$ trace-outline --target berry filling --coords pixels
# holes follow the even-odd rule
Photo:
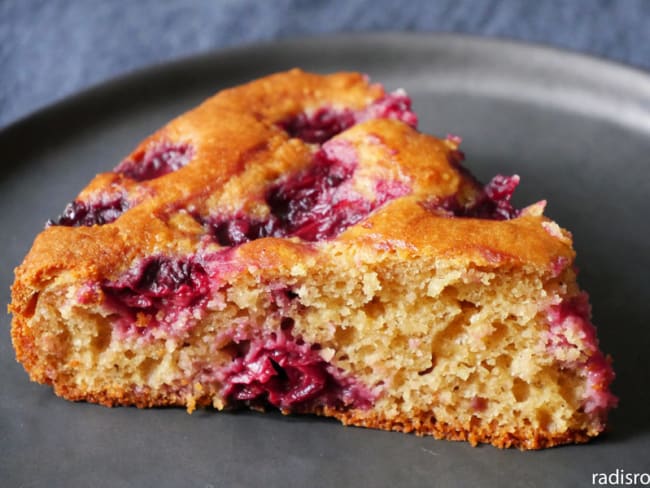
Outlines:
[[[497,220],[506,220],[517,217],[520,212],[512,206],[511,199],[514,192],[520,181],[519,175],[505,176],[499,174],[493,177],[491,181],[485,185],[473,204],[457,210],[456,216],[461,216]]]
[[[346,376],[321,356],[319,344],[310,345],[292,334],[293,320],[284,318],[282,322],[282,327],[278,332],[268,333],[261,336],[244,338],[240,336],[234,339],[227,348],[233,355],[232,363],[220,375],[220,381],[224,386],[223,393],[228,403],[236,405],[240,404],[258,407],[270,405],[285,411],[297,412],[324,406],[340,408],[368,408],[374,399],[373,394],[364,387]]]
[[[115,221],[121,214],[129,208],[129,202],[121,195],[103,199],[93,202],[85,202],[76,200],[68,204],[60,216],[47,222],[47,226],[68,226],[72,227],[102,225]]]
[[[370,119],[385,118],[399,120],[416,129],[418,122],[418,117],[411,109],[411,99],[404,90],[397,90],[386,95],[375,101],[362,111],[356,113],[356,122],[359,123]]]
[[[337,109],[332,107],[321,107],[311,113],[302,112],[278,124],[292,137],[299,138],[308,143],[314,143],[321,144],[354,125],[371,119],[386,118],[399,120],[413,127],[417,126],[417,116],[411,109],[411,100],[403,90],[398,91],[385,95],[361,110],[352,110],[348,108]]]
[[[138,327],[141,332],[145,327],[175,320],[182,314],[192,309],[197,309],[206,303],[210,294],[209,277],[203,266],[191,258],[174,258],[162,256],[155,256],[143,260],[132,270],[114,281],[108,281],[102,284],[101,288],[106,297],[107,305],[123,317],[119,323],[124,332]]]
[[[153,179],[175,171],[185,166],[193,157],[194,151],[191,145],[184,143],[174,143],[167,141],[163,141],[150,146],[147,150],[137,153],[133,159],[125,159],[113,170],[137,181],[141,181]]]
[[[521,212],[512,206],[511,201],[512,196],[520,180],[519,175],[508,176],[496,175],[490,182],[482,187],[477,182],[476,195],[473,202],[464,204],[459,202],[456,195],[452,195],[445,198],[432,199],[422,204],[426,209],[433,212],[452,217],[467,217],[492,220],[508,220],[518,216]]]
[[[421,204],[428,210],[448,217],[466,217],[493,220],[508,220],[519,216],[521,212],[512,206],[511,198],[520,181],[519,175],[506,176],[499,174],[493,177],[489,183],[482,185],[470,171],[462,164],[465,158],[464,153],[457,147],[463,140],[458,136],[447,134],[447,140],[452,142],[456,148],[450,150],[448,157],[450,164],[458,170],[473,186],[473,198],[468,202],[460,202],[457,195],[453,195],[443,198],[433,198]]]
[[[212,235],[221,246],[236,246],[254,240],[265,237],[276,236],[277,230],[277,221],[272,215],[268,219],[263,221],[252,219],[246,216],[242,215],[223,220],[211,219],[202,222],[208,226]]]
[[[277,222],[276,231],[285,236],[297,236],[305,240],[313,241],[332,238],[367,215],[371,210],[371,203],[362,199],[357,195],[345,190],[343,184],[351,179],[356,166],[356,158],[342,152],[350,150],[345,145],[332,143],[325,146],[316,154],[312,165],[306,170],[271,188],[266,197],[273,219]]]
[[[216,240],[223,246],[234,246],[263,237],[286,237],[295,236],[307,241],[316,241],[334,238],[350,226],[364,219],[368,214],[388,201],[410,192],[410,187],[402,182],[381,180],[375,183],[375,199],[371,201],[365,199],[351,188],[349,183],[356,168],[356,155],[350,145],[344,141],[329,141],[315,154],[313,162],[308,168],[272,186],[265,195],[271,214],[264,220],[255,220],[242,215],[226,219],[213,219],[206,222]]]
[[[570,264],[570,260],[564,256],[559,256],[552,260],[550,267],[553,277],[558,277],[568,266]]]
[[[609,387],[615,376],[608,360],[598,348],[598,343],[595,326],[590,321],[591,312],[587,296],[584,292],[572,298],[564,300],[557,305],[552,306],[548,311],[549,331],[546,347],[565,365],[580,370],[586,370],[587,381],[584,402],[584,412],[605,415],[607,411],[617,405],[618,399],[609,391]]]
[[[309,114],[303,112],[279,124],[291,137],[301,139],[308,143],[314,143],[321,144],[338,134],[349,128],[355,124],[355,117],[353,111],[346,108],[338,110],[330,107],[322,107]]]

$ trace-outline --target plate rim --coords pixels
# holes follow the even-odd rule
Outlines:
[[[337,44],[357,49],[376,44],[409,44],[434,50],[436,46],[459,48],[476,52],[489,52],[494,51],[525,58],[527,64],[534,66],[555,61],[569,61],[578,64],[581,68],[571,68],[566,72],[575,73],[581,70],[597,71],[600,76],[592,82],[604,82],[607,86],[624,84],[626,98],[641,99],[641,106],[650,118],[650,71],[615,60],[546,44],[509,38],[453,33],[397,32],[385,31],[381,32],[341,33],[258,41],[222,48],[212,49],[158,62],[151,63],[92,84],[23,115],[4,126],[0,126],[0,146],[15,133],[32,128],[42,120],[52,117],[65,117],[66,113],[84,106],[94,100],[117,96],[122,91],[160,75],[181,70],[185,67],[198,66],[210,63],[232,61],[252,54],[275,53],[284,49],[297,49],[317,51],[328,45]]]

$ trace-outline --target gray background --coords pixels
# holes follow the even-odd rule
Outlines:
[[[0,0],[0,128],[37,109],[94,84],[147,65],[197,53],[252,42],[338,32],[385,31],[452,32],[509,38],[575,50],[650,69],[650,0],[359,0],[343,1],[305,0],[203,0],[188,1],[168,0]]]

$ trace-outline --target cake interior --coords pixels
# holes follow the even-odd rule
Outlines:
[[[197,405],[275,407],[285,412],[336,411],[344,421],[353,411],[354,421],[425,433],[432,423],[454,426],[468,438],[482,439],[480,432],[490,430],[490,436],[523,439],[539,431],[559,435],[578,425],[586,435],[599,432],[612,396],[601,390],[609,372],[607,363],[583,331],[592,327],[585,312],[568,298],[578,291],[567,287],[574,277],[563,275],[547,281],[532,270],[506,274],[480,269],[460,270],[440,260],[405,262],[370,250],[359,262],[351,262],[332,244],[330,265],[321,267],[317,260],[280,272],[261,269],[251,273],[222,273],[231,256],[206,256],[200,265],[187,267],[189,274],[201,266],[210,277],[208,283],[176,273],[184,282],[164,299],[164,266],[142,267],[152,288],[159,293],[158,301],[114,292],[115,305],[84,307],[85,297],[101,292],[95,287],[68,289],[63,276],[40,296],[31,321],[39,350],[48,351],[41,359],[47,381],[64,387],[59,393],[69,398],[89,398],[108,405],[135,403],[140,406],[160,404],[185,405],[191,410]],[[567,321],[579,324],[572,338],[554,330]]]

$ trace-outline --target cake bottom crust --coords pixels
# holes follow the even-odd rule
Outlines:
[[[480,443],[490,444],[499,448],[518,448],[522,450],[537,450],[561,445],[585,443],[597,434],[590,435],[586,430],[570,429],[564,432],[552,432],[541,429],[515,429],[510,433],[491,425],[484,425],[475,416],[469,424],[440,422],[429,412],[419,412],[408,416],[402,415],[388,417],[379,412],[368,410],[342,410],[325,406],[298,413],[336,418],[344,425],[415,434],[419,436],[432,436],[438,440],[466,441],[475,447]],[[123,406],[134,406],[138,408],[165,407],[186,407],[190,413],[197,407],[215,408],[211,395],[205,393],[196,397],[186,396],[176,393],[162,393],[153,395],[148,391],[136,392],[117,388],[99,392],[83,392],[76,388],[65,385],[55,385],[56,394],[72,401],[83,401],[100,404],[108,407]],[[281,411],[286,416],[297,412]],[[258,411],[265,408],[253,408]],[[224,406],[217,406],[220,410]]]
[[[527,429],[516,429],[512,432],[500,431],[492,425],[482,425],[479,419],[475,418],[469,425],[440,422],[430,413],[423,413],[410,416],[397,416],[388,418],[377,412],[370,413],[353,411],[345,412],[325,408],[323,414],[336,418],[345,425],[349,425],[370,428],[408,433],[413,433],[419,436],[431,435],[435,438],[456,441],[466,441],[475,447],[481,443],[491,444],[499,448],[509,448],[514,447],[523,450],[537,450],[561,445],[587,443],[592,437],[584,430],[571,429],[560,433],[543,430]]]

